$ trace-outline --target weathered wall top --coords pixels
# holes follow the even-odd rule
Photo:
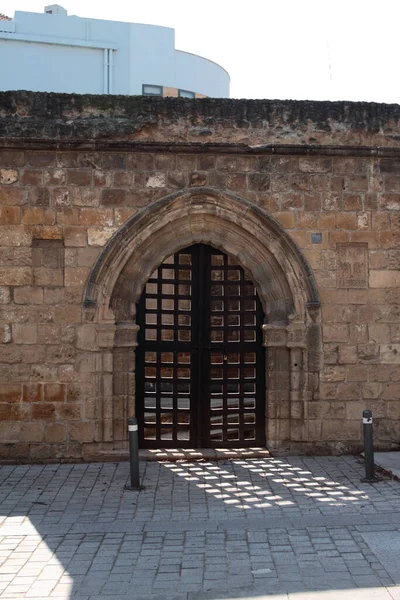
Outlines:
[[[247,146],[247,151],[262,151],[261,146],[285,145],[316,146],[319,154],[323,146],[369,147],[369,153],[379,154],[378,147],[400,148],[400,105],[368,103],[302,101],[210,99],[189,100],[181,98],[61,94],[14,91],[0,93],[0,146],[14,146],[29,141],[31,145],[67,147],[80,146],[84,141],[87,147],[133,146],[138,143],[163,143],[204,145],[205,151],[208,144],[231,144]]]

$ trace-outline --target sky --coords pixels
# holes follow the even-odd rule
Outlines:
[[[400,16],[400,0],[202,0],[198,1],[182,0],[112,0],[57,0],[70,13],[85,17],[160,25],[175,28],[175,48],[204,56],[223,66],[231,75],[231,97],[308,100],[344,100],[400,103],[398,24]],[[55,0],[0,0],[0,12],[12,17],[15,10],[43,12],[44,6]]]

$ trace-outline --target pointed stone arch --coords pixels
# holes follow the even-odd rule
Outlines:
[[[266,318],[264,326],[264,344],[268,348],[266,365],[268,388],[266,395],[268,422],[267,438],[270,449],[281,450],[293,448],[292,442],[308,441],[309,434],[306,416],[308,399],[318,390],[318,372],[320,368],[321,344],[318,291],[311,269],[297,245],[277,221],[261,208],[236,195],[211,188],[197,187],[171,194],[155,202],[129,219],[111,238],[92,269],[84,293],[85,321],[97,326],[99,348],[105,353],[109,371],[103,373],[105,380],[99,381],[98,400],[98,441],[123,444],[125,439],[126,418],[135,412],[134,351],[137,333],[136,304],[149,277],[165,258],[183,248],[196,243],[208,244],[234,257],[250,274],[257,288]]]

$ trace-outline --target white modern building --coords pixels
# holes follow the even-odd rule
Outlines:
[[[230,75],[220,66],[212,61],[196,55],[175,49],[175,32],[171,28],[149,25],[92,19],[69,16],[64,8],[58,5],[45,7],[44,14],[16,11],[13,19],[0,19],[0,90],[22,90],[75,93],[149,95],[196,97],[229,97]]]

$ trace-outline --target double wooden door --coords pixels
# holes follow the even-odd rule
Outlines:
[[[150,277],[138,305],[138,323],[140,327],[138,338],[136,378],[137,415],[139,422],[139,440],[142,448],[241,447],[265,445],[265,361],[261,335],[263,312],[255,287],[244,269],[227,255],[207,245],[197,244],[168,257]]]

